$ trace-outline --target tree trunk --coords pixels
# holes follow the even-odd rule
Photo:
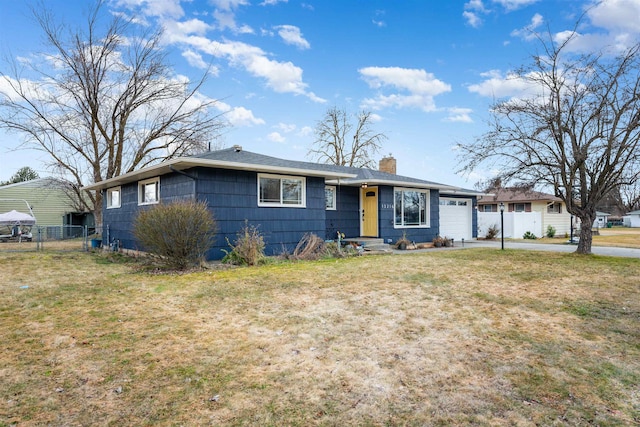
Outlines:
[[[579,240],[577,249],[575,253],[584,254],[591,254],[592,238],[592,226],[595,218],[589,217],[580,218],[581,223],[580,227]]]

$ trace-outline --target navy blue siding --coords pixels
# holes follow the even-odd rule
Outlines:
[[[110,244],[117,241],[121,247],[129,249],[143,249],[135,240],[133,236],[133,223],[139,210],[147,208],[155,205],[138,206],[138,182],[134,183],[126,184],[121,187],[121,207],[113,209],[106,209],[106,197],[103,197],[103,239],[109,239],[102,244]],[[183,175],[174,173],[165,175],[160,178],[160,201],[171,201],[194,197],[194,184],[193,180]]]
[[[208,259],[221,259],[224,255],[223,249],[229,250],[227,239],[232,243],[236,240],[238,232],[247,224],[256,227],[263,236],[266,246],[265,251],[267,255],[273,255],[293,250],[305,233],[313,233],[323,238],[326,229],[325,214],[324,178],[306,178],[306,208],[268,207],[258,207],[257,190],[257,172],[198,168],[184,172],[197,179],[196,181],[182,174],[174,173],[160,176],[160,201],[167,202],[193,197],[196,190],[198,200],[206,202],[218,224],[218,231],[214,245],[208,254]],[[142,249],[133,237],[132,224],[139,209],[147,208],[150,206],[138,206],[137,182],[122,187],[122,208],[107,210],[105,205],[103,220],[104,227],[103,236],[109,236],[110,243],[117,240],[122,248],[135,249]]]
[[[347,238],[360,236],[360,217],[359,212],[360,208],[359,195],[359,187],[350,187],[336,186],[336,210],[326,210],[326,233],[325,238],[329,240],[336,240],[338,231],[344,234]]]
[[[394,228],[394,187],[386,186],[380,186],[378,191],[379,203],[379,235],[386,243],[390,239],[393,244],[405,233],[408,239],[417,243],[424,242],[431,242],[435,236],[439,234],[439,194],[438,190],[430,190],[429,200],[430,202],[430,227],[426,228]]]
[[[198,177],[198,199],[207,202],[218,224],[218,232],[214,246],[208,254],[209,259],[221,259],[224,255],[223,249],[230,250],[227,239],[233,243],[237,238],[237,234],[245,225],[254,226],[263,236],[266,246],[265,251],[266,255],[276,255],[285,251],[292,251],[305,233],[313,233],[323,238],[325,231],[325,215],[324,178],[306,178],[306,208],[270,207],[258,207],[257,172],[199,168],[195,173]]]

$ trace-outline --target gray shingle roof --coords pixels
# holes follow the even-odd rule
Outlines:
[[[379,182],[385,182],[409,185],[410,184],[430,187],[443,188],[455,188],[447,185],[415,178],[382,172],[377,170],[326,164],[300,161],[288,160],[255,153],[233,147],[233,148],[226,149],[203,153],[192,157],[210,160],[247,164],[253,164],[261,166],[269,166],[281,168],[292,168],[296,169],[349,174],[356,175],[355,178],[340,179],[340,183],[344,185],[351,183],[356,184],[369,181],[372,183]],[[465,190],[472,193],[474,190]]]
[[[112,187],[135,181],[165,174],[178,170],[186,170],[193,167],[206,167],[245,170],[250,170],[267,173],[276,173],[297,174],[301,176],[315,176],[324,177],[327,183],[334,184],[358,186],[362,184],[398,186],[439,189],[446,194],[477,195],[482,194],[476,191],[400,175],[387,173],[376,170],[300,161],[284,159],[246,151],[236,146],[231,148],[208,152],[191,156],[176,158],[139,170],[83,187],[88,190],[98,190]]]

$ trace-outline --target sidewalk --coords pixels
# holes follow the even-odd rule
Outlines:
[[[570,253],[576,251],[576,245],[562,244],[552,244],[530,243],[506,241],[504,242],[505,249],[513,249],[562,252]],[[640,249],[615,247],[592,246],[592,253],[598,255],[635,258],[640,258]],[[501,245],[500,239],[494,241],[478,240],[464,241],[465,248],[470,247],[491,247],[500,249]],[[461,245],[457,241],[456,246]]]

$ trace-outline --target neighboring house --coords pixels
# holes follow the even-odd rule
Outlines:
[[[515,188],[503,188],[494,190],[491,195],[484,195],[478,199],[479,223],[481,224],[480,235],[485,235],[487,227],[495,224],[500,225],[499,209],[500,203],[504,203],[505,227],[505,237],[522,237],[525,231],[529,231],[540,237],[545,235],[548,226],[554,227],[558,236],[571,233],[572,224],[575,231],[578,226],[576,222],[566,210],[564,202],[558,197],[537,191]]]
[[[40,178],[38,179],[0,186],[0,212],[15,210],[29,214],[25,201],[29,204],[36,219],[36,226],[45,226],[58,227],[66,225],[87,225],[90,229],[95,227],[92,213],[79,212],[60,184],[60,181],[53,178]]]
[[[631,211],[627,213],[627,214],[623,216],[623,225],[627,227],[640,227],[640,210],[634,210],[636,211]]]
[[[132,225],[139,210],[155,204],[183,199],[196,199],[206,202],[219,226],[214,247],[208,254],[208,259],[220,259],[224,254],[223,249],[229,249],[226,238],[233,242],[246,222],[257,227],[264,237],[268,255],[293,249],[305,233],[313,233],[326,239],[336,239],[339,231],[348,238],[371,237],[383,239],[385,243],[394,242],[405,232],[409,239],[416,242],[429,242],[439,233],[455,239],[475,237],[477,192],[395,174],[395,159],[389,157],[381,161],[382,171],[280,159],[246,151],[235,145],[234,148],[174,159],[85,187],[85,189],[103,191],[103,243],[119,242],[121,248],[140,249],[133,236]]]
[[[592,227],[596,229],[603,228],[607,228],[608,218],[611,214],[610,213],[600,212],[601,211],[596,211],[596,219],[594,222]]]

